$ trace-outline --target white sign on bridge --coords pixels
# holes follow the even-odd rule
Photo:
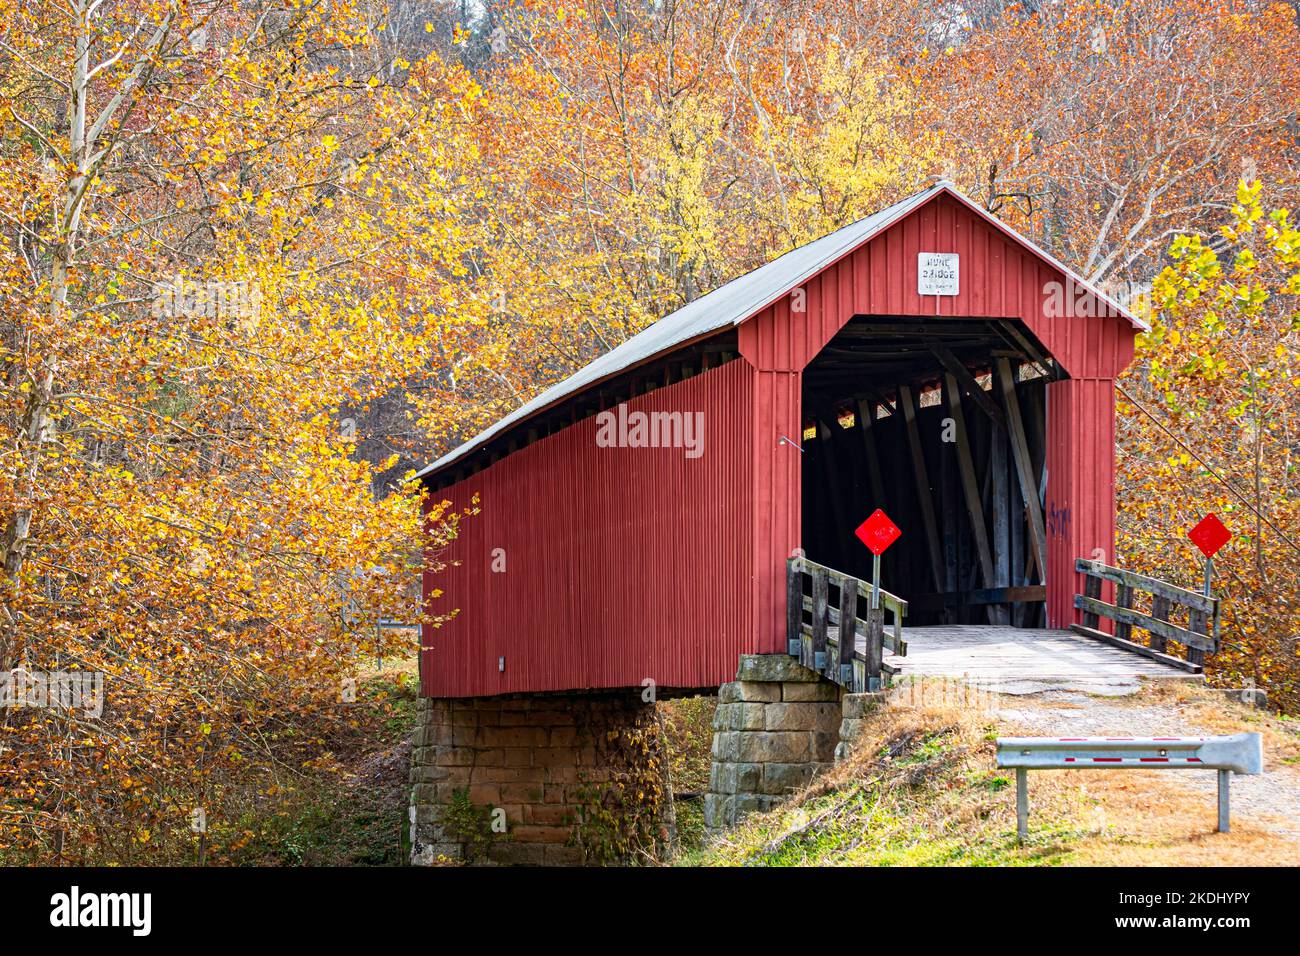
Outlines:
[[[959,255],[955,253],[935,253],[923,252],[918,254],[918,295],[955,296],[959,294]]]

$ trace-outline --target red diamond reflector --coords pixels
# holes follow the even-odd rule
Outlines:
[[[901,536],[901,531],[882,510],[877,509],[856,529],[855,534],[868,548],[875,555],[880,555],[896,540]]]
[[[1188,533],[1188,537],[1207,557],[1211,557],[1227,543],[1232,537],[1231,533],[1218,518],[1211,512]]]

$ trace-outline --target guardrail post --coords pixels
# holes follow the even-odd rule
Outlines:
[[[1027,768],[1016,768],[1017,820],[1017,842],[1022,844],[1028,839],[1028,809]]]
[[[1229,814],[1230,808],[1229,791],[1231,770],[1219,769],[1218,774],[1218,832],[1228,833],[1230,829]]]

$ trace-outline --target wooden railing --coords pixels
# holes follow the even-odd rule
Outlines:
[[[787,650],[804,665],[854,692],[879,689],[883,674],[893,670],[882,660],[886,647],[901,657],[907,653],[902,635],[902,621],[907,611],[907,602],[883,590],[879,592],[879,609],[871,610],[871,584],[800,557],[787,560]],[[864,639],[865,651],[860,652],[855,648],[858,636]],[[890,630],[885,627],[886,611],[892,618]],[[851,627],[844,627],[844,621],[852,622]]]
[[[1085,594],[1075,596],[1075,607],[1083,611],[1084,624],[1072,624],[1071,629],[1079,633],[1195,673],[1202,672],[1205,654],[1217,651],[1220,622],[1220,600],[1149,577],[1081,558],[1076,563],[1076,570],[1086,575]],[[1101,601],[1101,588],[1103,580],[1116,584],[1116,603],[1112,605]],[[1151,594],[1150,614],[1134,610],[1134,595],[1139,592]],[[1099,617],[1105,617],[1115,622],[1115,636],[1098,631]],[[1186,647],[1186,660],[1167,653],[1170,639]],[[1148,642],[1144,645],[1131,639],[1134,626],[1148,632]],[[1186,627],[1174,621],[1175,608],[1186,609]]]

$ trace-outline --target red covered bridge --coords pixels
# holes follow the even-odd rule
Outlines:
[[[786,559],[799,547],[815,562],[866,577],[869,555],[851,532],[875,507],[883,507],[905,532],[885,558],[882,586],[909,602],[908,624],[1000,622],[1061,628],[1074,620],[1079,557],[1110,558],[1114,536],[1114,379],[1131,360],[1138,320],[944,182],[769,263],[672,313],[422,471],[435,496],[464,507],[477,495],[482,514],[465,521],[445,561],[458,562],[425,581],[445,592],[432,611],[460,610],[455,620],[424,632],[423,693],[438,697],[639,685],[647,678],[666,688],[713,688],[731,678],[739,654],[783,652],[787,649]]]
[[[646,721],[644,685],[659,695],[720,688],[706,824],[721,827],[806,781],[838,753],[842,692],[868,690],[900,666],[916,673],[968,673],[984,647],[996,681],[1023,646],[1029,672],[1126,675],[1171,671],[1166,638],[1187,642],[1190,657],[1212,648],[1213,600],[1109,567],[1114,541],[1114,379],[1131,360],[1139,320],[943,182],[863,220],[793,251],[670,314],[422,471],[433,500],[478,507],[445,553],[428,553],[424,587],[431,612],[456,616],[421,635],[422,717],[413,759],[413,857],[418,861],[463,847],[444,815],[461,787],[473,802],[505,807],[514,838],[492,849],[505,862],[566,862],[575,844],[563,821],[581,816],[579,781],[603,774],[620,758],[604,750],[610,729]],[[869,608],[870,555],[853,530],[878,507],[904,531],[883,558],[882,586],[895,620]],[[1153,593],[1150,616],[1132,612],[1134,590]],[[1168,623],[1171,601],[1190,609],[1186,628]],[[1134,623],[1151,631],[1150,647],[1125,641]],[[1156,662],[1105,647],[1101,640],[1141,651]],[[1099,614],[1118,622],[1102,633]]]

